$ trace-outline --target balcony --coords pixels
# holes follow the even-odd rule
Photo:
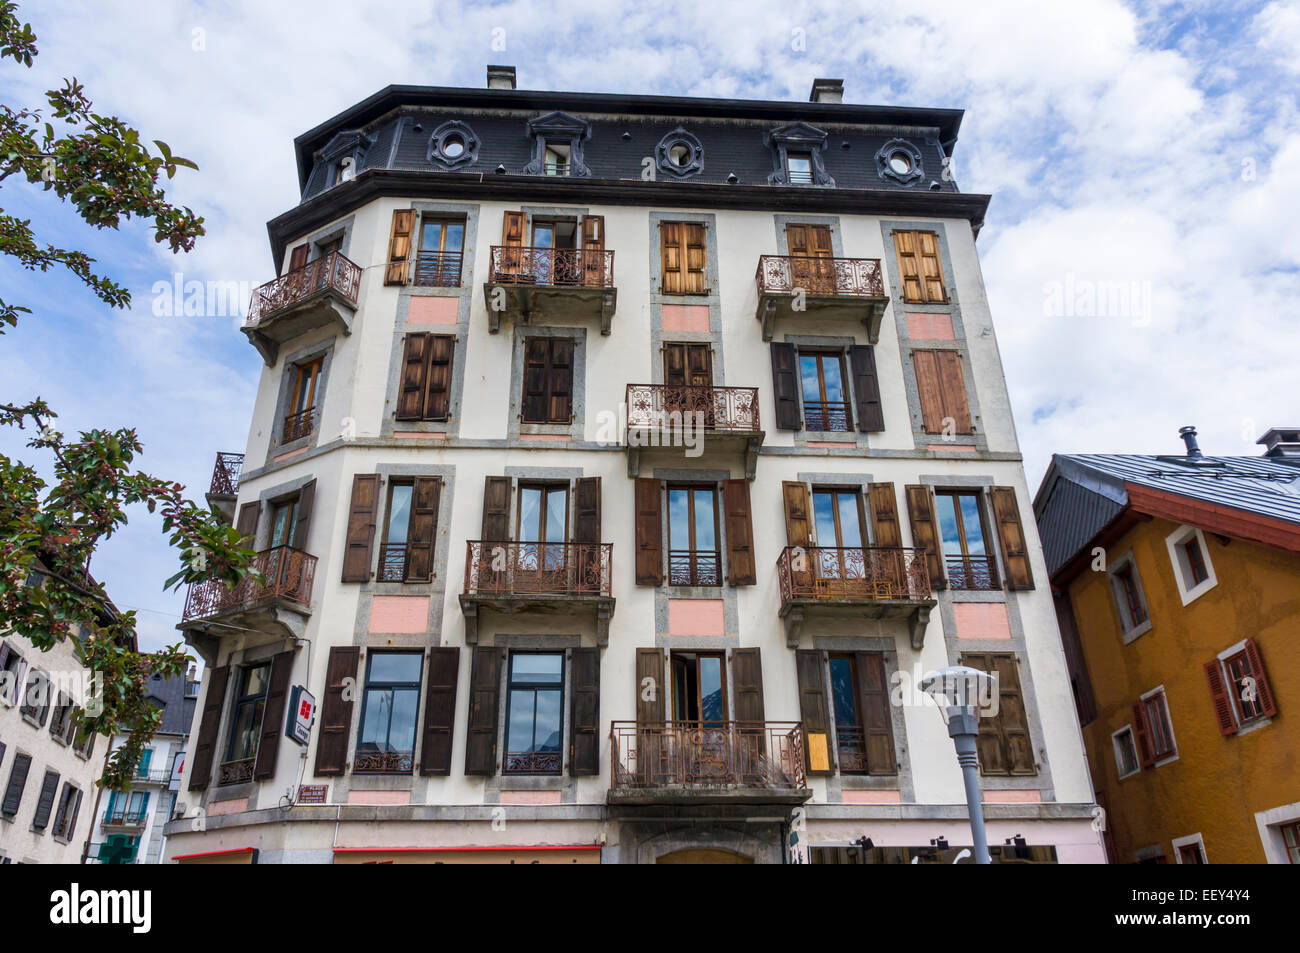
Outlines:
[[[148,818],[147,809],[135,809],[121,808],[105,814],[103,819],[102,826],[106,830],[111,828],[117,830],[140,830],[146,826]]]
[[[925,550],[897,547],[786,547],[776,561],[781,597],[779,614],[785,624],[788,647],[795,648],[799,644],[802,625],[806,616],[882,619],[907,619],[912,646],[920,650],[931,610],[937,603],[932,597]]]
[[[462,252],[444,251],[422,251],[416,256],[413,274],[413,284],[417,287],[459,287],[461,283],[463,256]]]
[[[141,772],[140,770],[130,776],[131,785],[144,784],[170,783],[171,773],[169,769],[153,769]]]
[[[316,408],[312,407],[300,412],[287,415],[283,424],[281,436],[281,443],[286,444],[292,441],[310,436],[315,427],[317,413]]]
[[[811,796],[806,782],[802,724],[798,722],[669,722],[645,724],[618,720],[611,724],[611,787],[606,800],[612,805],[655,805],[670,802],[704,804],[800,804]]]
[[[255,765],[255,758],[249,758],[233,761],[228,761],[221,764],[218,769],[217,786],[224,786],[248,783],[253,780]]]
[[[317,557],[287,546],[281,546],[257,553],[250,567],[262,575],[261,581],[247,575],[232,589],[217,579],[189,585],[180,629],[189,632],[206,630],[208,623],[221,622],[259,631],[269,624],[277,624],[293,636],[301,636],[311,609],[311,596]]]
[[[257,288],[254,292],[243,329],[268,366],[275,365],[279,345],[314,329],[335,325],[345,334],[350,334],[353,316],[356,312],[362,269],[340,253],[335,252],[309,263]]]
[[[765,436],[760,427],[758,388],[697,385],[629,384],[626,390],[628,476],[635,477],[640,473],[640,454],[643,449],[674,450],[677,456],[697,457],[710,450],[743,454],[746,478],[754,479],[758,454]]]
[[[884,311],[889,300],[879,259],[761,255],[755,277],[758,296],[756,316],[761,323],[763,341],[771,341],[777,318],[791,318],[797,321],[812,319],[841,319],[860,320],[865,324],[870,344],[877,343]]]
[[[944,559],[945,567],[949,588],[956,590],[997,590],[1001,589],[996,565],[991,557],[979,555],[946,555]]]
[[[612,594],[612,543],[546,543],[478,540],[467,542],[464,589],[460,601],[466,624],[466,642],[475,645],[478,640],[478,618],[482,607],[509,614],[527,611],[548,614],[571,615],[580,612],[594,613],[598,645],[607,645],[609,622],[616,604]]]
[[[243,462],[243,454],[227,452],[218,452],[216,458],[209,489],[206,494],[206,500],[211,511],[228,525],[234,524],[235,508]]]
[[[601,335],[609,335],[618,293],[614,285],[614,252],[595,249],[568,249],[510,246],[492,246],[489,278],[484,287],[490,333],[498,333],[502,314],[509,315],[521,324],[544,323],[550,319],[599,318]]]

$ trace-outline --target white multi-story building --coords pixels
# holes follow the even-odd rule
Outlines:
[[[839,81],[817,80],[808,103],[515,91],[513,69],[489,67],[488,89],[389,87],[296,139],[302,201],[268,225],[279,278],[256,292],[244,331],[265,362],[245,454],[219,456],[211,497],[259,551],[263,583],[192,588],[182,629],[208,665],[167,858],[185,861],[901,862],[951,859],[970,839],[960,771],[941,716],[911,691],[919,674],[961,662],[1000,674],[1000,713],[982,722],[981,783],[995,860],[1102,861],[1093,797],[975,244],[989,197],[960,193],[949,170],[961,111],[842,104]],[[306,695],[320,701],[305,747],[291,737]]]

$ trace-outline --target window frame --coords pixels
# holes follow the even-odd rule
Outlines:
[[[418,649],[386,649],[366,652],[365,680],[362,686],[361,700],[352,773],[358,775],[401,776],[411,775],[414,770],[416,751],[419,745],[421,725],[420,710],[423,682],[426,672],[425,651]],[[400,766],[386,769],[374,768],[359,770],[356,765],[362,753],[362,746],[365,733],[369,697],[372,690],[393,692],[398,691],[410,692],[413,688],[415,696],[411,729],[412,745],[409,754],[409,766]],[[394,681],[377,681],[372,679],[373,664],[376,656],[403,655],[415,657],[419,663],[419,672],[414,680]],[[391,746],[392,718],[390,714],[386,740]]]
[[[865,714],[862,710],[862,703],[859,687],[861,683],[858,668],[857,653],[851,651],[827,652],[826,671],[826,688],[829,713],[834,722],[836,763],[838,773],[847,776],[869,776],[871,772],[866,756],[866,743]],[[837,702],[834,668],[836,662],[848,662],[850,686],[849,699],[853,705],[855,722],[851,725],[842,724]],[[841,729],[856,731],[862,750],[862,769],[845,769],[844,747],[840,735]]]
[[[1204,846],[1202,834],[1198,833],[1172,839],[1171,843],[1176,864],[1183,864],[1188,862],[1184,860],[1184,851],[1189,848],[1194,849],[1199,859],[1195,863],[1204,865],[1209,863]]]
[[[728,662],[726,650],[701,650],[686,649],[670,651],[669,669],[672,692],[672,722],[679,725],[692,724],[704,725],[727,724],[731,721],[731,707],[729,697]],[[722,718],[720,722],[704,722],[703,717],[703,697],[701,693],[700,661],[705,658],[716,659],[719,663],[722,709]],[[679,661],[685,662],[689,659],[694,662],[695,696],[693,700],[699,717],[693,719],[677,717],[678,703],[687,699],[679,699],[676,669]]]
[[[854,396],[852,392],[848,365],[843,350],[811,348],[796,348],[796,359],[799,381],[799,396],[803,427],[805,431],[820,433],[854,433],[856,425],[854,410]],[[822,423],[828,426],[812,426],[809,419],[808,403],[804,395],[805,382],[803,362],[805,357],[815,359],[819,399],[817,403],[822,409]],[[841,389],[845,400],[838,402],[828,402],[826,393],[825,362],[833,359],[839,367]],[[828,415],[828,408],[836,404],[842,404],[844,411],[844,427],[829,426],[832,422]]]
[[[787,184],[793,186],[814,184],[813,156],[811,151],[798,150],[788,151],[784,153]],[[807,170],[796,172],[793,166],[796,159],[807,162]]]
[[[1277,831],[1282,850],[1282,856],[1292,864],[1300,864],[1300,819],[1297,819],[1277,825]],[[1287,844],[1287,835],[1290,831],[1295,844]]]
[[[717,484],[667,482],[665,486],[665,514],[667,523],[666,550],[668,561],[668,586],[702,587],[721,586],[723,582],[722,542],[719,512],[721,502]],[[704,550],[695,548],[697,525],[695,506],[697,491],[707,491],[712,494],[713,536],[716,545],[713,550]],[[672,494],[675,490],[687,492],[688,549],[675,549],[673,542]],[[716,582],[699,581],[702,577],[698,559],[699,555],[713,555],[716,568]],[[676,581],[673,575],[673,553],[683,554],[688,558],[689,582]]]
[[[571,426],[575,417],[575,396],[576,374],[575,370],[578,342],[571,337],[555,335],[527,335],[522,338],[521,361],[524,379],[520,394],[519,420],[522,425],[542,426],[546,425],[561,426]],[[546,359],[542,365],[544,385],[543,390],[547,416],[542,419],[531,419],[526,416],[529,405],[527,385],[529,362],[529,348],[532,341],[546,341]],[[556,366],[554,353],[557,341],[567,344],[570,349],[568,376],[567,417],[549,417],[555,398],[552,376]]]
[[[419,243],[416,251],[412,285],[416,287],[436,287],[461,288],[463,278],[464,248],[468,224],[467,217],[444,213],[422,212],[418,221]],[[447,247],[448,226],[460,226],[460,244],[458,249],[450,251]],[[438,247],[433,250],[425,245],[428,225],[439,224]],[[421,280],[422,263],[425,258],[436,259],[433,281]],[[455,262],[454,281],[449,280],[452,276],[449,261],[452,257]]]
[[[506,697],[503,745],[502,774],[513,776],[557,776],[563,774],[565,758],[565,733],[568,728],[565,721],[566,685],[568,670],[566,652],[562,650],[512,650],[507,661],[505,676],[505,691]],[[536,740],[538,719],[537,704],[537,693],[541,691],[559,691],[558,716],[558,731],[560,742],[554,769],[539,769],[535,764],[529,763],[518,769],[512,769],[510,765],[511,752],[509,748],[515,690],[532,692],[533,703],[532,724],[532,735]],[[556,656],[560,662],[559,681],[555,682],[515,680],[515,659],[522,656]],[[534,752],[514,752],[518,756],[538,753]]]
[[[1134,554],[1130,549],[1107,566],[1108,581],[1110,585],[1112,604],[1115,610],[1120,627],[1123,644],[1128,644],[1152,629],[1153,624],[1140,573]],[[1144,615],[1140,622],[1133,621],[1130,611],[1130,600],[1124,589],[1123,575],[1126,571],[1129,575],[1133,592]]]
[[[289,401],[282,424],[281,445],[310,436],[315,429],[320,396],[319,392],[324,370],[324,355],[318,355],[292,365],[293,381],[289,388]]]
[[[376,582],[408,582],[411,524],[414,517],[415,487],[415,477],[397,476],[389,479],[385,497],[383,532],[379,549],[379,561],[376,573]],[[394,491],[399,487],[409,488],[410,496],[408,501],[406,521],[406,538],[403,543],[402,571],[400,580],[390,578],[385,574],[388,546],[397,544],[391,542]]]
[[[1218,582],[1217,577],[1203,531],[1197,527],[1182,525],[1167,535],[1165,541],[1175,581],[1182,604],[1186,606],[1217,586]],[[1194,582],[1191,577],[1192,567],[1184,545],[1194,536],[1197,543],[1206,577],[1198,582]]]
[[[1162,685],[1143,694],[1139,699],[1146,724],[1148,739],[1151,746],[1152,766],[1158,767],[1178,759],[1179,755],[1165,688]],[[1158,704],[1159,712],[1162,717],[1161,730],[1168,734],[1168,747],[1163,749],[1156,747],[1156,724],[1152,717],[1152,704]]]
[[[1225,689],[1230,697],[1232,711],[1238,733],[1270,721],[1269,716],[1265,715],[1263,706],[1257,693],[1252,705],[1258,708],[1258,713],[1247,715],[1243,709],[1245,703],[1241,697],[1241,686],[1233,675],[1229,664],[1241,658],[1249,669],[1249,676],[1258,682],[1267,678],[1265,673],[1256,672],[1250,664],[1250,656],[1247,650],[1247,640],[1242,640],[1217,654],[1215,661],[1218,665]]]
[[[1114,731],[1111,736],[1113,753],[1114,755],[1118,780],[1123,780],[1141,772],[1142,767],[1140,754],[1138,750],[1136,736],[1131,722]],[[1131,754],[1132,769],[1125,771],[1121,752],[1125,734],[1127,742],[1128,750]]]
[[[958,487],[934,487],[933,492],[935,499],[935,527],[940,556],[944,564],[944,571],[951,589],[961,591],[997,591],[1001,589],[1001,580],[996,553],[999,543],[989,532],[990,523],[984,503],[986,495],[982,490]],[[954,555],[945,551],[939,511],[939,497],[959,498],[964,496],[974,498],[985,553],[982,557],[968,552],[969,541],[966,532],[966,522],[959,502],[954,502],[953,507],[960,539],[960,553]],[[953,583],[953,574],[948,559],[959,559],[962,563],[962,570],[968,582],[974,576],[971,572],[972,561],[983,558],[987,563],[989,577],[988,586],[958,586]]]
[[[260,749],[260,741],[265,718],[266,701],[270,691],[271,665],[270,659],[240,666],[236,691],[231,702],[230,722],[228,727],[223,764],[229,764],[251,760],[255,760]],[[261,705],[261,712],[251,733],[255,741],[251,752],[242,757],[233,757],[239,726],[241,708],[248,704],[256,705],[260,699]],[[264,689],[259,693],[246,693],[252,673],[259,669],[265,669]]]

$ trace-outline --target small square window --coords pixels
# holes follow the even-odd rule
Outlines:
[[[1181,526],[1165,538],[1174,572],[1175,579],[1183,605],[1187,605],[1217,585],[1217,580],[1204,535],[1201,530],[1190,526]]]

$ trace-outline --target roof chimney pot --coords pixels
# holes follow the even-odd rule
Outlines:
[[[503,89],[512,90],[516,89],[516,68],[512,66],[488,65],[486,69],[487,89]]]
[[[1186,456],[1194,459],[1198,459],[1202,458],[1203,454],[1197,442],[1197,432],[1194,426],[1184,426],[1179,429],[1179,434],[1186,446]]]
[[[809,98],[810,103],[843,103],[843,80],[834,78],[816,78],[813,83]]]
[[[1283,457],[1292,459],[1300,458],[1300,427],[1275,427],[1268,430],[1256,443],[1265,447],[1264,456],[1276,458]]]

